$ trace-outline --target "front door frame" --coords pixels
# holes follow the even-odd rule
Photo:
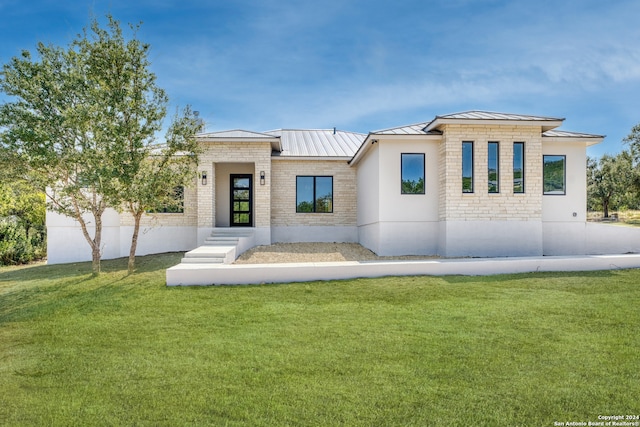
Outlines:
[[[230,227],[253,227],[253,174],[230,174]],[[235,179],[245,179],[249,178],[248,193],[248,199],[244,198],[235,198],[236,191],[247,190],[247,187],[235,187]],[[236,221],[236,215],[248,215],[248,222],[242,221]],[[242,208],[247,201],[248,203],[248,210]]]

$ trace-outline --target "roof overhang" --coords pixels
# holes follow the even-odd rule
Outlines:
[[[292,161],[296,161],[300,160],[307,161],[345,161],[347,162],[351,160],[351,157],[345,156],[292,156],[280,155],[275,152],[272,156],[272,160],[285,161],[289,160]]]
[[[587,147],[595,145],[600,143],[604,140],[605,136],[596,136],[596,135],[588,137],[583,136],[579,137],[569,137],[547,136],[543,136],[543,142],[548,142],[571,143],[585,143]]]
[[[281,141],[279,137],[241,137],[215,136],[204,135],[200,136],[196,136],[199,142],[208,143],[222,143],[257,142],[255,143],[264,142],[269,142],[271,145],[272,151],[276,151],[278,152],[282,151]]]
[[[543,132],[560,127],[564,119],[556,119],[550,118],[547,120],[523,120],[501,119],[485,119],[457,118],[437,117],[425,127],[424,131],[439,130],[447,124],[468,125],[510,126],[530,126],[541,127],[542,131]]]

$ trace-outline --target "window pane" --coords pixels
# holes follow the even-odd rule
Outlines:
[[[513,172],[514,174],[513,179],[514,189],[514,193],[524,193],[524,142],[514,142],[513,157]]]
[[[250,216],[248,213],[234,213],[233,217],[233,223],[236,224],[249,224]]]
[[[314,212],[314,177],[310,176],[297,176],[296,203],[296,212]]]
[[[316,186],[315,190],[316,194],[316,212],[329,213],[333,211],[332,201],[333,197],[333,184],[332,186],[333,178],[331,177],[316,177],[315,180]]]
[[[402,154],[401,155],[401,194],[425,194],[425,158],[424,154]]]
[[[566,175],[565,170],[566,157],[562,155],[545,155],[543,158],[543,173],[544,179],[543,190],[544,194],[551,195],[562,195],[566,194],[565,179]]]
[[[462,189],[463,193],[473,193],[473,142],[467,141],[462,143]]]
[[[234,178],[234,180],[233,184],[234,188],[250,188],[250,178]]]
[[[233,210],[236,212],[248,212],[250,211],[249,206],[250,208],[249,203],[248,201],[244,202],[240,202],[236,201],[237,202],[234,202]]]
[[[244,200],[249,200],[250,196],[250,194],[249,190],[234,190],[233,194],[233,198],[235,201]]]
[[[488,193],[499,193],[499,142],[488,142]]]

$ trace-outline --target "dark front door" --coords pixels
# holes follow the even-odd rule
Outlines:
[[[251,227],[253,218],[252,211],[252,184],[253,180],[251,174],[231,174],[230,177],[231,189],[230,187],[231,199],[230,226]]]

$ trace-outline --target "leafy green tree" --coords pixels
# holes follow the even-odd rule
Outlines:
[[[637,173],[633,164],[633,157],[629,151],[624,151],[615,156],[605,155],[598,160],[589,157],[587,166],[588,198],[590,208],[597,210],[602,209],[604,217],[608,219],[610,209],[617,209],[627,206],[632,203],[637,193],[634,191],[637,180]]]
[[[149,46],[136,39],[137,27],[131,27],[134,36],[126,41],[118,22],[109,15],[107,28],[101,28],[96,19],[66,49],[38,43],[36,60],[27,50],[4,66],[0,75],[0,89],[13,99],[0,106],[0,140],[5,149],[14,153],[25,171],[38,180],[41,187],[45,187],[50,209],[77,220],[91,248],[94,274],[99,274],[102,242],[102,215],[108,207],[120,208],[137,198],[140,176],[148,174],[149,147],[155,143],[155,133],[161,129],[169,98],[156,84],[156,77],[149,69]]]
[[[175,189],[192,185],[195,177],[195,170],[198,160],[199,148],[194,135],[201,130],[202,125],[197,116],[187,107],[181,116],[176,115],[166,135],[164,144],[141,144],[135,151],[145,155],[137,158],[136,168],[130,168],[131,175],[122,174],[119,178],[120,184],[118,193],[115,201],[122,201],[122,207],[134,217],[134,228],[130,248],[128,266],[129,274],[135,270],[135,255],[138,242],[141,219],[146,212],[153,211],[176,211],[182,201],[176,197]]]

